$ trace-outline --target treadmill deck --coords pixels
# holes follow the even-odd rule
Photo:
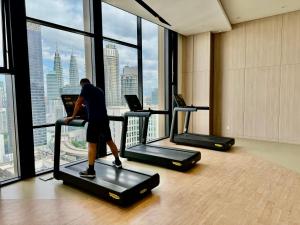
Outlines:
[[[145,145],[141,144],[139,145],[133,146],[126,149],[125,153],[125,157],[130,160],[134,160],[157,165],[180,171],[185,171],[194,166],[201,158],[201,153],[197,151],[186,150],[184,149],[169,148],[157,146]]]
[[[79,162],[60,166],[60,170],[59,174],[60,178],[64,181],[64,183],[79,187],[87,191],[97,195],[116,202],[121,205],[126,205],[142,196],[150,191],[159,184],[159,175],[155,173],[148,172],[144,173],[124,168],[120,169],[114,167],[111,163],[104,160],[96,160],[95,163],[96,178],[92,179],[90,178],[83,178],[78,175],[80,171],[86,170],[88,164],[87,160]]]

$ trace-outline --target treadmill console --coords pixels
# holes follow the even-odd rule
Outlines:
[[[143,110],[143,108],[137,96],[135,95],[124,95],[124,97],[131,112],[132,111],[139,111]]]
[[[178,107],[186,107],[187,106],[181,94],[175,94],[174,97],[175,102]]]

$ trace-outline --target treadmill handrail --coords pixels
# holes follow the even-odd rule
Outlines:
[[[129,111],[124,114],[124,116],[137,117],[144,117],[149,116],[153,114],[167,114],[170,112],[167,110],[157,110],[147,109],[149,110],[145,110]]]
[[[65,119],[58,119],[55,124],[60,125],[74,126],[81,127],[85,125],[87,121],[88,120],[79,119],[75,119],[71,120],[67,125],[64,120]]]
[[[124,120],[124,116],[108,116],[109,121],[118,121],[123,122]]]
[[[124,117],[150,117],[151,113],[150,111],[129,111],[124,113]]]
[[[194,112],[192,111],[203,110],[208,110],[211,108],[207,106],[186,106],[184,107],[177,107],[173,108],[178,110],[175,111],[185,111],[183,112],[189,111]]]
[[[179,111],[182,112],[193,112],[197,111],[197,108],[195,107],[174,107],[174,113]]]

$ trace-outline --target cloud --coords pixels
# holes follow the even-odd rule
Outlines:
[[[62,25],[67,26],[81,30],[84,30],[83,16],[83,1],[89,2],[85,0],[26,0],[26,10],[27,16],[43,20]]]
[[[109,5],[105,3],[102,3],[103,34],[104,36],[127,42],[134,44],[137,44],[137,17],[131,14],[119,9]]]

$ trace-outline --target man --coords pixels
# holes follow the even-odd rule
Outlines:
[[[80,82],[82,89],[80,95],[76,101],[72,116],[65,119],[66,124],[73,120],[80,109],[85,104],[87,111],[88,125],[87,129],[86,140],[88,143],[88,159],[89,167],[84,171],[80,172],[80,177],[95,178],[96,174],[94,168],[94,163],[96,158],[97,144],[99,140],[101,135],[103,135],[107,144],[110,148],[113,155],[114,155],[115,159],[113,163],[117,168],[121,168],[122,166],[121,162],[118,155],[118,150],[115,144],[112,139],[111,134],[105,101],[105,98],[103,90],[99,88],[92,85],[88,79],[84,78]]]

